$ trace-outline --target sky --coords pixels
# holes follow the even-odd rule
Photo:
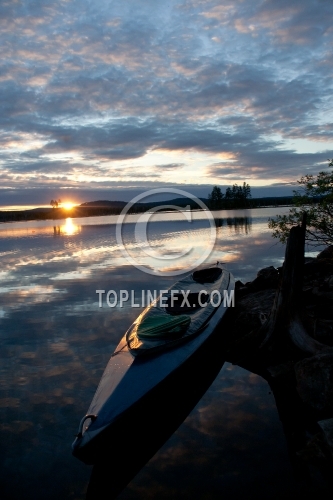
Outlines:
[[[2,0],[0,4],[1,42],[0,90],[0,205],[48,204],[52,197],[81,202],[103,199],[126,200],[148,189],[172,187],[186,190],[194,195],[206,197],[215,184],[224,188],[235,183],[249,182],[254,196],[291,194],[297,180],[303,175],[328,169],[328,159],[333,157],[332,93],[333,5],[332,0],[121,0],[61,0],[56,2],[40,0]]]

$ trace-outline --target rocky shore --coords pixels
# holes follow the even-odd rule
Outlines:
[[[305,258],[302,267],[302,282],[298,294],[297,315],[284,314],[283,321],[274,323],[275,333],[269,337],[272,332],[270,320],[276,312],[283,279],[283,268],[268,267],[259,271],[254,281],[246,283],[238,281],[236,285],[236,306],[230,319],[230,330],[233,337],[227,341],[228,360],[264,377],[272,389],[285,433],[291,460],[296,470],[308,481],[311,475],[311,467],[319,469],[325,479],[333,485],[332,475],[333,469],[333,247],[329,247],[314,258]]]

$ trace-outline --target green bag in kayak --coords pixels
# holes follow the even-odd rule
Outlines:
[[[176,338],[182,336],[190,325],[191,319],[189,316],[185,315],[175,317],[171,317],[166,315],[156,316],[148,316],[138,325],[137,332],[138,339],[147,339],[151,340],[165,338]]]

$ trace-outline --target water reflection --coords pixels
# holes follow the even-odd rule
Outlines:
[[[4,498],[24,500],[84,498],[91,470],[72,457],[70,447],[80,418],[85,414],[110,355],[122,335],[140,312],[140,308],[99,308],[97,290],[134,290],[137,299],[143,290],[165,289],[174,282],[173,278],[150,276],[128,265],[115,239],[116,218],[105,218],[94,222],[92,218],[83,220],[30,222],[0,225],[0,343],[0,438],[1,442],[0,469],[2,474],[1,493]],[[266,478],[266,499],[275,488],[293,488],[284,442],[272,398],[268,395],[267,384],[258,377],[228,365],[222,370],[209,390],[184,423],[127,488],[120,498],[196,498],[245,497],[249,487],[260,497],[262,478]],[[242,218],[240,211],[230,214],[223,211],[215,214],[217,220],[224,220],[209,261],[223,260],[237,279],[252,280],[261,267],[281,264],[284,248],[272,241],[263,210],[243,214],[244,221],[236,222],[235,218]],[[197,255],[205,243],[205,229],[199,217],[190,228],[186,221],[160,221],[149,226],[151,244],[164,251],[176,250],[191,242]],[[141,255],[132,237],[135,224],[128,223],[126,231],[133,255]]]
[[[53,244],[48,239],[48,235],[44,234],[30,238],[21,238],[17,246],[17,238],[2,240],[2,251],[0,276],[2,281],[0,299],[2,306],[10,308],[16,306],[20,303],[17,297],[13,300],[13,295],[6,295],[9,286],[12,291],[26,288],[35,289],[39,300],[53,300],[52,291],[57,295],[59,290],[63,290],[67,295],[69,282],[90,280],[102,269],[119,269],[118,273],[129,265],[116,242],[114,231],[109,227],[87,227],[82,226],[81,231],[71,236],[70,239],[57,237],[53,239]],[[265,233],[259,235],[253,231],[245,237],[241,237],[236,233],[227,233],[222,237],[218,237],[210,258],[211,262],[219,260],[227,263],[229,269],[234,273],[236,278],[246,281],[254,278],[258,269],[267,265],[280,265],[283,257],[283,247],[274,244],[269,234]],[[197,238],[204,238],[204,232],[199,234],[195,231],[190,239],[186,234],[175,238],[184,245],[188,243],[195,245]],[[165,245],[176,247],[176,243],[172,236],[168,238],[164,231]],[[192,253],[195,257],[199,256],[203,243],[199,242]],[[133,243],[132,252],[136,259],[140,257],[141,252]],[[26,307],[35,300],[34,295],[26,296],[24,303]],[[141,260],[147,265],[151,265],[150,257],[146,256]],[[154,242],[161,240],[162,235],[156,235]],[[39,291],[47,287],[48,292],[44,294]],[[117,283],[119,278],[117,277],[112,281]]]
[[[1,256],[0,283],[0,304],[3,316],[12,309],[27,308],[36,302],[47,303],[58,300],[60,295],[64,295],[67,300],[71,300],[70,288],[73,283],[78,283],[78,287],[83,287],[102,271],[110,270],[116,274],[106,286],[110,289],[110,282],[113,287],[122,282],[123,270],[128,268],[128,263],[116,241],[116,224],[79,225],[68,218],[63,225],[55,226],[51,223],[47,226],[22,228],[15,225],[9,231],[8,226],[0,228],[0,250]],[[259,268],[271,265],[279,266],[283,258],[283,246],[277,244],[271,237],[266,224],[254,217],[216,217],[216,221],[221,221],[216,240],[209,262],[223,261],[238,280],[248,281],[254,278]],[[151,246],[158,250],[161,254],[181,251],[188,246],[194,247],[188,259],[198,259],[205,247],[206,235],[209,229],[201,226],[200,219],[194,222],[190,232],[186,221],[177,221],[175,225],[167,220],[160,224],[154,223],[149,227],[149,241]],[[129,223],[125,229],[125,239],[132,256],[144,265],[153,267],[154,263],[152,258],[144,253],[136,243],[134,237],[135,224]],[[182,269],[182,265],[176,259],[164,267]],[[24,294],[19,292],[30,289],[30,292]],[[143,284],[146,277],[141,272]]]
[[[226,364],[210,388],[183,424],[119,496],[119,500],[167,498],[188,499],[211,499],[228,498],[245,499],[291,498],[299,492],[299,485],[294,481],[289,463],[282,428],[275,407],[274,400],[265,381],[258,376],[250,373],[236,366]]]
[[[81,231],[81,225],[76,222],[76,219],[68,218],[63,221],[57,221],[56,225],[52,224],[52,221],[32,221],[25,223],[6,223],[0,224],[0,240],[28,238],[29,239],[44,236],[75,235]],[[4,244],[3,240],[1,244]]]
[[[242,234],[240,233],[248,234],[251,232],[252,226],[252,218],[247,216],[245,217],[238,217],[218,218],[214,218],[214,223],[217,228],[223,228],[226,223],[230,233],[234,232],[236,234]],[[219,233],[221,234],[221,230]]]
[[[53,226],[53,232],[54,236],[68,235],[72,235],[76,234],[81,231],[81,227],[75,224],[71,218],[67,218],[65,224],[56,226]]]
[[[64,234],[68,235],[72,235],[77,233],[79,230],[79,226],[76,225],[71,218],[67,218],[66,221],[65,225],[63,226],[63,230]]]

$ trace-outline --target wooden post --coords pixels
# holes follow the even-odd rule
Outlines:
[[[282,360],[302,358],[306,355],[312,355],[333,352],[333,348],[316,341],[306,331],[301,319],[304,264],[305,235],[306,231],[306,213],[303,213],[302,224],[291,228],[286,248],[281,280],[277,290],[271,312],[267,320],[257,329],[239,339],[229,348],[227,357],[228,361],[244,366],[249,363],[259,363],[268,366]]]
[[[259,348],[274,352],[277,356],[288,349],[293,351],[298,350],[308,354],[315,354],[332,351],[333,349],[316,341],[307,333],[301,320],[300,312],[302,305],[302,292],[303,284],[306,223],[307,214],[304,211],[302,219],[302,224],[291,228],[286,248],[285,259],[283,266],[283,272],[280,285],[277,291],[271,313],[267,321],[262,327],[266,332],[265,340]]]

